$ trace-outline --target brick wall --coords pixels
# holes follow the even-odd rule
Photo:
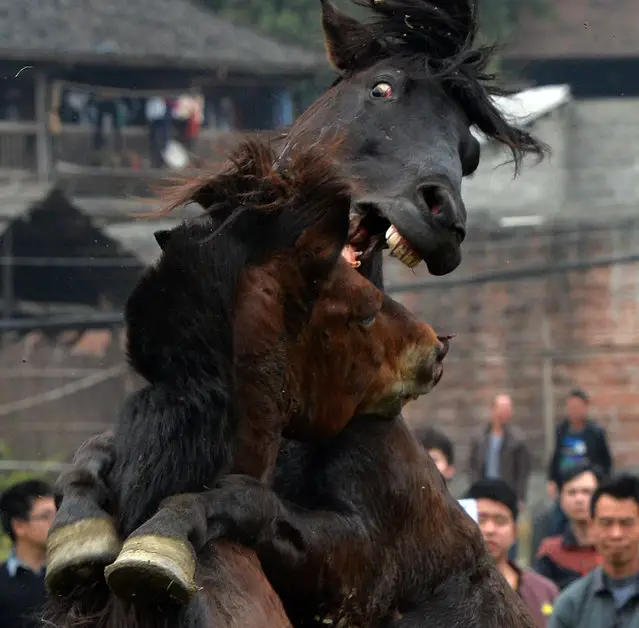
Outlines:
[[[594,415],[608,428],[616,460],[622,467],[639,465],[639,264],[624,264],[537,276],[523,280],[449,285],[470,276],[495,271],[508,271],[532,265],[555,266],[564,262],[577,262],[603,256],[620,256],[639,251],[639,220],[635,219],[614,224],[584,225],[578,228],[560,224],[542,229],[509,229],[473,228],[462,266],[452,277],[425,279],[424,288],[395,295],[439,331],[457,333],[442,382],[430,395],[408,406],[405,416],[412,422],[428,421],[442,426],[456,442],[460,468],[465,465],[469,440],[474,429],[489,417],[489,405],[496,392],[510,391],[516,407],[516,423],[526,431],[539,468],[545,462],[544,441],[544,399],[550,399],[556,420],[560,418],[566,392],[578,384],[592,395]],[[425,276],[421,270],[417,277],[391,259],[387,265],[387,281],[390,286],[419,282]],[[544,384],[544,363],[551,375]],[[549,337],[550,355],[543,347]]]

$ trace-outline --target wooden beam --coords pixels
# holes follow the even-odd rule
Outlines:
[[[36,138],[36,161],[38,181],[45,183],[48,181],[51,173],[51,163],[50,140],[48,125],[48,84],[46,72],[40,70],[35,72],[35,82],[34,86],[35,98]]]

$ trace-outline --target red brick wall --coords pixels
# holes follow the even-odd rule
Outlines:
[[[464,263],[451,277],[427,279],[422,268],[416,276],[393,261],[387,265],[388,286],[426,281],[428,288],[395,295],[439,331],[457,333],[442,382],[430,395],[406,407],[408,421],[437,423],[453,438],[457,446],[458,467],[464,468],[469,440],[475,428],[488,418],[490,402],[496,393],[506,391],[513,395],[517,422],[526,432],[538,466],[545,464],[543,415],[544,395],[551,397],[556,420],[560,419],[566,394],[572,386],[581,386],[592,396],[593,414],[607,427],[618,466],[639,466],[639,264],[624,264],[543,275],[518,281],[509,280],[449,286],[449,282],[493,271],[512,271],[533,265],[555,267],[559,264],[639,252],[639,222],[628,222],[614,226],[581,228],[474,230],[472,241],[466,245]],[[552,386],[543,386],[544,324],[550,332],[552,359]]]

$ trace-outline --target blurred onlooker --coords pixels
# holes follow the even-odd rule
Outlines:
[[[452,442],[443,432],[431,427],[416,428],[413,433],[424,449],[427,451],[447,483],[451,481],[455,475],[454,458],[454,447]]]
[[[601,565],[563,591],[557,600],[549,628],[639,628],[639,477],[624,474],[603,483],[595,492],[590,503],[592,539],[602,559]]]
[[[149,132],[149,145],[151,168],[161,168],[164,166],[163,153],[169,140],[170,132],[170,109],[165,98],[161,96],[155,96],[147,99],[145,106],[145,116],[147,121]]]
[[[489,551],[502,574],[511,586],[520,596],[532,614],[538,628],[546,628],[548,619],[552,612],[553,603],[559,592],[558,588],[551,581],[529,569],[522,568],[509,558],[508,554],[517,537],[518,500],[516,495],[510,486],[502,480],[494,479],[485,479],[477,482],[470,487],[466,497],[476,500],[478,515],[478,523]]]
[[[443,432],[431,427],[422,427],[414,430],[414,435],[431,458],[447,484],[451,482],[455,475],[454,458],[454,446],[452,442]],[[475,500],[467,498],[458,500],[459,504],[472,519],[477,523],[477,509]]]
[[[568,526],[568,519],[557,498],[558,488],[557,483],[559,475],[579,463],[588,463],[599,469],[604,477],[609,476],[612,470],[612,461],[605,430],[593,420],[589,418],[589,398],[583,390],[575,389],[569,394],[566,405],[566,418],[557,426],[554,449],[549,463],[547,493],[555,502],[548,511],[539,518],[535,524],[536,532],[533,536],[533,551],[536,551],[539,540],[545,536],[556,536],[564,533]]]
[[[52,489],[47,483],[37,480],[31,480],[18,483],[7,489],[0,497],[0,514],[4,531],[11,539],[13,546],[9,559],[0,566],[0,624],[4,628],[30,628],[41,625],[36,616],[45,599],[44,573],[47,535],[56,514],[56,507]]]
[[[558,478],[560,493],[560,506],[568,517],[569,525],[563,534],[545,538],[539,546],[534,570],[552,580],[562,590],[574,581],[587,573],[600,563],[600,558],[590,538],[590,502],[599,482],[599,476],[595,468],[583,462],[578,465],[569,468]]]
[[[556,432],[555,448],[549,464],[548,477],[548,493],[553,498],[557,496],[558,481],[560,474],[570,468],[582,463],[588,463],[599,468],[605,477],[609,476],[612,470],[612,460],[604,428],[589,418],[589,399],[586,393],[580,389],[575,389],[570,393],[566,405],[567,418],[558,425]]]
[[[516,494],[521,509],[525,501],[531,469],[531,456],[523,432],[515,426],[511,425],[511,421],[513,414],[513,405],[511,397],[506,394],[500,394],[495,397],[492,409],[492,419],[490,424],[481,428],[471,442],[470,455],[468,468],[471,484],[485,478],[501,479],[508,483]]]

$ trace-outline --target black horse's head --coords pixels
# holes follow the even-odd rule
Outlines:
[[[340,74],[333,87],[303,114],[289,131],[283,153],[301,136],[321,138],[332,133],[342,136],[342,164],[360,187],[352,206],[352,244],[364,257],[387,244],[395,255],[411,266],[423,259],[432,275],[450,274],[461,262],[461,244],[466,234],[466,211],[461,195],[462,177],[473,173],[479,164],[480,147],[470,128],[474,126],[511,149],[516,166],[527,151],[541,155],[543,147],[527,133],[508,124],[490,97],[501,93],[487,69],[493,49],[474,45],[477,24],[473,0],[426,1],[420,0],[352,0],[372,10],[373,20],[365,24],[335,9],[327,0],[321,0],[328,58]]]

